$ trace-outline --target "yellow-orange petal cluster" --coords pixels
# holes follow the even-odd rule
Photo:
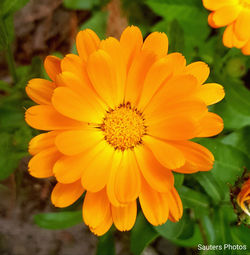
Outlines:
[[[172,171],[183,173],[192,173],[212,170],[214,158],[211,152],[204,147],[189,140],[196,137],[208,137],[217,135],[223,128],[223,121],[219,116],[208,111],[208,106],[223,100],[224,92],[222,85],[214,83],[204,84],[209,75],[209,68],[204,62],[197,62],[187,65],[184,57],[179,53],[168,54],[168,39],[165,33],[154,32],[144,40],[138,27],[132,26],[126,28],[122,34],[120,40],[110,37],[105,40],[100,40],[93,30],[87,29],[78,33],[76,41],[78,55],[70,54],[61,59],[50,56],[46,58],[44,64],[51,81],[40,79],[32,79],[26,87],[27,94],[37,105],[30,107],[25,114],[26,122],[32,127],[40,130],[47,131],[33,138],[29,146],[29,152],[33,156],[29,163],[29,171],[32,176],[39,178],[54,176],[58,182],[54,188],[51,198],[53,204],[58,207],[66,207],[73,203],[86,192],[83,205],[83,220],[97,236],[104,234],[114,224],[120,231],[131,230],[136,219],[138,200],[145,216],[152,225],[164,224],[169,219],[175,222],[181,218],[183,211],[181,200],[174,186],[174,177]]]
[[[237,196],[237,202],[238,204],[245,213],[249,216],[250,216],[250,177],[248,180],[243,183],[241,190]]]
[[[208,17],[208,22],[211,27],[216,28],[222,27],[226,26],[223,36],[223,43],[226,47],[230,48],[235,47],[241,49],[242,53],[246,55],[250,55],[250,0],[203,0],[204,7],[211,11]]]

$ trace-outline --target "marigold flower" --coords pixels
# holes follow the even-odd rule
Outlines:
[[[226,47],[230,48],[235,47],[241,49],[242,53],[246,55],[250,55],[250,0],[203,0],[203,4],[205,8],[212,11],[208,17],[208,22],[211,27],[216,28],[227,26],[224,32],[223,37],[223,43]]]
[[[29,173],[35,177],[42,178],[54,176],[58,182],[52,193],[52,203],[58,207],[66,207],[73,203],[86,191],[83,207],[83,220],[97,236],[104,234],[113,223],[121,231],[130,230],[133,226],[136,218],[138,197],[144,215],[151,224],[158,225],[165,223],[169,219],[177,222],[182,215],[183,210],[180,198],[174,187],[173,171],[181,173],[194,173],[198,171],[207,171],[212,168],[214,160],[212,153],[204,147],[189,140],[195,137],[205,137],[214,136],[223,130],[223,121],[219,116],[208,111],[208,106],[221,100],[224,96],[224,91],[221,85],[213,83],[203,84],[209,76],[209,68],[204,62],[197,62],[187,65],[184,57],[178,53],[168,54],[168,39],[165,33],[153,32],[144,41],[139,28],[132,26],[125,29],[119,41],[112,37],[101,41],[95,33],[89,29],[79,32],[76,39],[76,44],[79,55],[70,54],[61,59],[49,55],[44,62],[45,68],[52,81],[37,79],[31,80],[26,89],[27,95],[39,105],[30,107],[26,112],[25,117],[27,123],[34,128],[50,132],[40,134],[32,139],[29,146],[29,151],[33,156],[29,163]]]
[[[249,216],[250,216],[250,179],[249,179],[243,183],[241,190],[237,196],[237,202],[238,204],[245,213]]]

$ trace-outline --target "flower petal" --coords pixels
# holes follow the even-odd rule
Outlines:
[[[56,110],[67,117],[80,121],[91,123],[100,123],[103,117],[103,113],[99,107],[89,100],[88,95],[89,94],[85,94],[85,96],[77,94],[70,89],[71,88],[63,87],[59,87],[54,90],[54,93],[52,97],[52,103]]]
[[[169,205],[169,219],[174,222],[177,222],[182,217],[183,211],[182,201],[181,200],[178,193],[174,187],[169,191],[167,197]]]
[[[95,51],[99,48],[100,40],[99,38],[93,30],[89,29],[84,29],[86,30],[81,31],[77,34],[76,41],[76,45],[79,56],[85,61],[87,61],[88,57]]]
[[[172,142],[171,144],[176,147],[176,148],[182,152],[186,159],[186,164],[181,167],[177,169],[172,170],[178,172],[183,173],[193,173],[199,171],[208,171],[212,169],[214,161],[214,159],[213,155],[209,150],[202,146],[196,143],[189,141],[181,141],[179,142]]]
[[[186,66],[185,71],[185,73],[190,74],[197,78],[199,84],[203,84],[207,79],[209,76],[210,70],[207,64],[203,62],[199,61],[195,62],[194,62]]]
[[[243,46],[241,50],[242,50],[242,53],[246,55],[250,55],[250,38],[247,43]]]
[[[206,9],[211,10],[213,11],[221,8],[225,6],[230,5],[237,4],[237,0],[218,0],[220,1],[214,0],[203,0],[203,4]]]
[[[224,127],[222,118],[216,114],[211,112],[209,112],[198,122],[200,123],[201,131],[197,136],[198,137],[209,137],[214,136],[218,134],[222,131]]]
[[[34,155],[42,151],[54,146],[55,144],[55,139],[59,132],[55,131],[50,131],[52,132],[43,133],[36,136],[31,139],[29,143],[29,153],[33,155]]]
[[[29,172],[33,177],[40,178],[45,178],[53,176],[53,170],[52,172],[53,167],[57,160],[61,157],[61,152],[60,154],[56,148],[57,147],[51,147],[40,152],[31,158],[31,159],[28,164]]]
[[[168,51],[168,38],[166,34],[165,33],[157,32],[153,32],[148,35],[143,44],[142,50],[151,51],[153,52],[160,57],[161,57],[166,55]]]
[[[221,85],[214,83],[209,83],[202,85],[198,90],[196,94],[196,96],[197,96],[204,101],[207,105],[211,105],[216,103],[220,101],[224,98],[225,94],[224,89]]]
[[[61,59],[55,56],[47,56],[44,61],[44,66],[47,73],[50,78],[54,81],[55,81],[56,77],[61,71],[61,67],[60,65]]]
[[[43,79],[31,79],[26,87],[26,92],[29,97],[35,102],[39,104],[49,104],[51,103],[51,99],[55,86],[53,82]]]
[[[111,210],[109,201],[106,193],[106,189],[101,190],[101,191],[94,193],[88,191],[86,194],[83,205],[82,213],[83,211],[83,217],[85,224],[91,227],[92,228],[97,228],[102,222],[106,217],[110,210]]]
[[[159,140],[149,136],[145,136],[143,140],[144,140],[145,145],[149,147],[152,152],[157,160],[165,167],[169,169],[173,169],[181,167],[185,162],[185,158],[182,152],[170,144],[166,142]]]
[[[114,223],[114,224],[118,230],[123,231],[127,231],[131,230],[134,225],[136,219],[137,211],[137,205],[135,200],[127,205],[122,207],[117,207],[111,206],[112,216]]]
[[[91,148],[99,143],[103,138],[103,137],[100,131],[96,129],[87,127],[87,128],[79,130],[66,131],[59,134],[56,138],[55,143],[57,147],[60,152],[66,155],[74,155],[85,151]]]
[[[169,214],[169,205],[167,195],[166,193],[160,193],[152,189],[142,177],[142,188],[141,192],[139,196],[140,204],[143,212],[146,218],[151,224],[155,226],[163,224],[167,221]]]
[[[98,155],[95,160],[92,160],[84,170],[82,174],[81,181],[83,187],[87,190],[93,192],[97,192],[104,188],[107,184],[111,169],[112,165],[114,150],[110,145],[106,144],[105,144],[104,148]]]
[[[83,194],[84,190],[82,186],[80,181],[76,181],[76,182],[69,184],[65,184],[57,183],[52,192],[51,196],[51,200],[53,204],[57,207],[62,207],[60,208],[66,207],[72,204],[78,199],[79,199],[82,194]]]
[[[152,152],[145,146],[138,146],[133,150],[135,151],[136,159],[140,168],[140,170],[143,176],[149,184],[153,189],[159,192],[165,192],[172,188],[174,184],[174,177],[171,171],[168,169],[162,166],[159,162],[154,156]]]
[[[236,21],[234,25],[234,29],[235,33],[239,40],[244,41],[250,39],[250,28],[249,30],[250,24],[250,14],[249,10],[243,8],[239,15],[239,16]]]
[[[53,106],[47,105],[39,105],[31,107],[26,111],[25,116],[25,120],[31,127],[42,130],[55,130],[70,129],[83,126],[83,123],[80,122],[75,120],[70,119],[62,115],[55,110]]]

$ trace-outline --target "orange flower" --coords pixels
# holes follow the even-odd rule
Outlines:
[[[240,192],[237,196],[237,202],[238,204],[247,215],[250,216],[250,179],[248,179],[248,180],[243,183],[245,184],[243,184]]]
[[[45,59],[45,68],[52,81],[37,79],[31,80],[26,89],[28,96],[39,104],[28,109],[25,116],[27,123],[34,128],[49,131],[33,138],[28,149],[33,156],[29,163],[30,174],[39,178],[54,176],[58,182],[52,193],[52,201],[55,206],[65,207],[73,203],[87,190],[83,206],[83,220],[97,236],[104,234],[113,223],[121,231],[132,229],[136,218],[137,210],[136,200],[139,199],[143,213],[152,225],[164,224],[168,218],[172,221],[178,221],[182,215],[182,204],[174,185],[172,170],[181,173],[191,173],[211,170],[215,158],[206,148],[188,140],[197,137],[205,137],[214,136],[223,130],[223,121],[219,116],[208,111],[208,106],[221,100],[225,96],[222,85],[211,83],[202,85],[209,76],[209,68],[204,62],[197,62],[187,65],[184,57],[178,53],[168,54],[168,37],[163,33],[155,32],[149,35],[144,42],[140,30],[132,25],[124,30],[119,41],[111,37],[101,42],[93,31],[88,29],[78,33],[76,43],[79,55],[69,54],[61,60],[50,56]]]
[[[246,55],[250,55],[250,0],[203,0],[203,4],[205,8],[212,11],[208,18],[208,22],[211,27],[215,28],[227,26],[224,32],[223,39],[223,43],[226,47],[230,48],[235,47],[241,49],[242,53]]]

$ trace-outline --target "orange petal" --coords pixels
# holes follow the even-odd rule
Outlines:
[[[203,84],[207,79],[209,75],[210,71],[210,70],[207,64],[203,62],[199,61],[189,64],[185,69],[185,73],[190,74],[197,78],[199,84]]]
[[[126,64],[124,59],[125,57],[124,49],[123,48],[118,40],[112,37],[109,37],[108,39],[101,41],[100,48],[101,49],[108,53],[111,58],[114,65],[114,67],[116,71],[116,85],[118,89],[118,98],[124,98],[125,83],[126,77]]]
[[[55,81],[56,77],[61,71],[61,67],[60,65],[61,59],[57,57],[53,56],[47,56],[44,61],[44,66],[47,73],[50,78],[54,81]]]
[[[77,34],[76,41],[76,45],[79,56],[85,61],[87,61],[88,57],[95,51],[99,48],[100,40],[99,38],[94,31],[90,29],[86,29],[86,30],[81,31]]]
[[[143,38],[141,32],[139,28],[135,26],[128,26],[123,32],[120,39],[121,46],[123,47],[125,54],[125,58],[124,58],[127,68],[127,72],[130,68],[131,64],[141,49],[143,42]]]
[[[25,116],[25,120],[31,127],[42,130],[55,130],[70,129],[83,126],[83,123],[68,118],[62,115],[55,110],[53,106],[47,105],[39,105],[31,107],[26,111]]]
[[[218,27],[214,22],[213,18],[214,14],[214,12],[213,12],[209,14],[208,17],[208,24],[213,28],[218,28]]]
[[[142,51],[133,62],[130,69],[128,73],[125,91],[125,99],[133,104],[137,104],[141,93],[145,78],[149,70],[156,60],[156,56],[153,52],[143,51]]]
[[[84,201],[82,210],[83,214],[83,218],[86,225],[90,226],[92,228],[97,228],[103,221],[106,217],[110,210],[111,210],[110,205],[108,198],[106,194],[106,189],[101,190],[101,191],[94,193],[88,191],[86,194]]]
[[[153,189],[159,192],[165,192],[172,188],[174,184],[174,178],[172,172],[168,169],[162,166],[154,156],[150,150],[145,146],[138,146],[134,149],[136,157],[141,172],[143,176],[149,184]]]
[[[145,136],[143,140],[144,140],[145,145],[149,147],[152,152],[157,160],[165,167],[169,169],[173,169],[181,167],[185,162],[185,158],[182,152],[170,144],[166,142],[159,140],[149,136]]]
[[[56,88],[52,97],[52,103],[56,110],[67,117],[80,121],[91,123],[100,123],[102,120],[103,116],[103,112],[100,111],[102,110],[93,106],[93,105],[88,98],[88,96],[86,93],[84,97],[81,95],[79,95],[74,92],[69,88],[65,87],[58,87],[60,88]]]
[[[59,132],[55,131],[50,131],[52,132],[44,133],[40,134],[32,138],[30,142],[29,143],[29,153],[33,155],[34,155],[46,149],[55,145],[55,139]]]
[[[238,16],[242,8],[240,5],[227,5],[215,11],[213,16],[213,20],[216,26],[221,27],[225,26],[233,22]]]
[[[34,156],[33,156],[29,162],[28,167],[29,173],[33,176],[37,178],[45,178],[53,176],[53,170],[52,172],[53,167],[56,162],[61,156],[61,155],[56,148],[57,147],[51,147],[40,152]]]
[[[224,89],[221,85],[214,83],[207,83],[209,84],[205,84],[200,87],[197,92],[196,95],[197,96],[204,101],[207,105],[211,105],[216,103],[220,101],[224,98],[225,94]]]
[[[123,98],[119,97],[120,96],[120,89],[116,83],[116,75],[114,64],[110,56],[104,51],[100,49],[91,55],[87,63],[87,70],[88,74],[93,86],[99,95],[102,97],[106,104],[113,108],[123,102]]]
[[[198,133],[198,122],[192,118],[184,116],[185,115],[178,115],[170,117],[167,117],[163,120],[159,120],[158,122],[154,123],[150,123],[150,124],[147,129],[147,133],[152,136],[168,140],[185,140],[194,138]]]
[[[250,14],[249,10],[243,8],[239,15],[239,16],[236,21],[234,25],[234,29],[235,33],[239,40],[244,41],[250,39]]]
[[[173,73],[174,75],[178,75],[182,74],[186,65],[186,60],[184,56],[182,54],[178,53],[170,53],[172,54],[168,54],[167,57],[168,58],[171,63],[172,61],[173,69]]]
[[[225,6],[230,5],[237,4],[237,0],[218,0],[220,1],[214,0],[203,0],[203,4],[206,9],[211,10],[213,11],[221,8]]]
[[[191,173],[199,171],[208,171],[212,169],[214,161],[214,159],[213,155],[209,150],[202,146],[196,143],[189,141],[182,141],[178,142],[172,142],[171,144],[181,151],[185,157],[186,161],[185,165],[177,169],[172,170],[178,172],[183,173]]]
[[[155,226],[163,224],[167,221],[169,214],[169,205],[167,195],[166,193],[160,193],[152,189],[142,177],[142,188],[141,192],[139,196],[140,204],[143,212],[146,218],[151,224]]]
[[[250,55],[250,38],[247,43],[243,46],[241,50],[242,50],[242,53],[246,55]]]
[[[220,133],[223,129],[223,127],[224,127],[222,118],[216,114],[211,112],[209,112],[198,122],[200,123],[201,131],[197,136],[198,137],[209,137],[214,136]]]
[[[92,160],[84,170],[81,178],[82,186],[87,190],[93,192],[97,192],[104,188],[107,184],[111,169],[112,165],[114,150],[111,146],[106,143],[103,149],[94,160]]]
[[[123,152],[123,157],[119,166],[119,168],[115,175],[114,184],[114,190],[118,201],[123,204],[126,204],[135,200],[138,196],[140,191],[141,185],[141,179],[140,174],[137,163],[135,159],[134,153],[132,151],[128,150]]]
[[[143,44],[142,50],[151,51],[160,57],[164,56],[167,54],[168,50],[168,38],[166,34],[164,33],[158,32],[154,32],[150,34],[149,34],[145,40]]]
[[[76,182],[69,184],[65,184],[57,183],[53,190],[51,194],[51,200],[53,204],[57,207],[62,207],[60,208],[66,207],[72,204],[83,194],[84,190],[82,186],[80,181],[76,181]]]
[[[51,103],[51,99],[55,86],[53,82],[43,79],[31,79],[26,87],[26,92],[29,97],[35,102],[39,104],[49,104]]]
[[[65,183],[65,184],[74,182],[81,178],[83,172],[87,167],[92,160],[94,160],[103,149],[104,147],[104,142],[100,142],[99,144],[92,148],[91,148],[85,152],[72,156],[64,156],[59,159],[54,166],[53,171],[56,178],[60,183]]]
[[[167,197],[169,205],[169,217],[171,221],[176,222],[182,217],[183,211],[182,201],[181,200],[178,193],[174,187],[169,191],[167,195]]]
[[[60,152],[66,155],[74,155],[85,151],[91,148],[99,143],[103,138],[103,137],[102,133],[98,130],[94,128],[88,128],[87,126],[87,128],[79,130],[67,131],[60,133],[56,138],[55,143],[57,147]]]
[[[136,219],[137,211],[137,206],[136,201],[134,201],[123,207],[117,207],[111,206],[112,216],[114,223],[114,224],[118,230],[123,231],[127,231],[131,230],[134,225]]]

